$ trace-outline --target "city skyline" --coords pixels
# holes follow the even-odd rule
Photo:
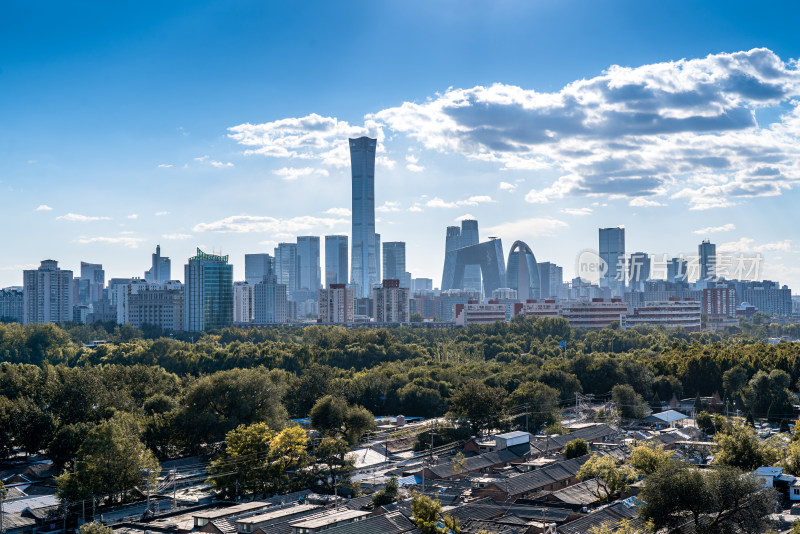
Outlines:
[[[800,288],[799,247],[795,229],[775,222],[790,221],[797,199],[800,77],[792,60],[800,55],[788,17],[753,16],[743,4],[718,4],[710,26],[693,18],[690,3],[643,7],[617,1],[625,16],[601,29],[589,24],[600,6],[487,5],[487,20],[441,7],[420,5],[412,21],[405,6],[364,6],[352,21],[329,5],[315,13],[248,4],[240,13],[211,1],[188,14],[176,3],[157,21],[137,15],[121,26],[113,21],[118,12],[92,13],[88,8],[33,16],[11,6],[8,31],[0,33],[2,138],[13,142],[0,143],[0,186],[7,223],[0,263],[0,287],[22,285],[22,272],[49,258],[77,273],[81,261],[103,264],[107,278],[138,276],[150,267],[149,256],[158,243],[178,267],[199,248],[231,255],[236,280],[244,280],[244,254],[271,253],[277,244],[304,235],[349,235],[351,195],[346,139],[368,134],[378,139],[375,185],[376,231],[384,242],[406,242],[406,268],[413,276],[440,280],[446,228],[471,215],[481,223],[481,236],[528,243],[538,260],[563,265],[565,281],[573,277],[579,252],[597,247],[597,227],[626,226],[626,251],[693,256],[703,238],[716,243],[718,252],[763,253],[765,278]],[[257,73],[274,19],[303,38],[335,22],[342,31],[323,30],[318,41],[279,59],[268,53],[272,77]],[[436,36],[424,46],[413,39],[402,51],[390,43],[412,22],[423,35]],[[385,36],[376,30],[385,16],[399,21]],[[557,36],[547,26],[572,18]],[[466,39],[474,29],[486,30],[485,40]],[[372,66],[363,73],[351,68],[354,61]],[[589,116],[588,100],[599,104],[597,115]],[[541,54],[546,45],[558,46],[559,54]],[[114,31],[84,31],[107,23]],[[293,67],[302,53],[304,73]],[[589,41],[598,43],[591,54],[584,53]],[[223,46],[230,41],[240,45],[235,52]],[[193,35],[202,34],[209,44],[201,45]]]

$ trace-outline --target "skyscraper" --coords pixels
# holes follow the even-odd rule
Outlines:
[[[667,282],[687,282],[687,261],[683,258],[677,257],[671,259],[667,265]]]
[[[353,289],[343,284],[332,284],[326,289],[319,290],[319,305],[318,318],[321,323],[354,323],[355,311]]]
[[[383,248],[383,273],[384,279],[392,279],[403,280],[406,272],[406,242],[384,242],[382,246]]]
[[[145,271],[145,281],[152,282],[163,283],[170,280],[171,274],[171,262],[169,257],[161,257],[160,245],[157,244],[156,251],[152,256],[152,260],[151,269]]]
[[[325,236],[325,281],[327,288],[334,284],[348,284],[348,236],[344,235]]]
[[[377,140],[365,137],[349,140],[351,160],[352,182],[352,240],[351,283],[358,287],[358,297],[367,297],[371,296],[372,285],[379,282],[377,250],[376,245],[375,220],[374,177]]]
[[[451,289],[452,281],[452,275],[455,271],[456,250],[460,247],[461,228],[457,226],[448,226],[446,230],[446,238],[445,257],[441,287],[444,290]]]
[[[233,290],[234,292],[234,304],[233,319],[235,323],[249,323],[253,321],[254,315],[254,297],[253,299],[254,286],[245,281],[234,282]]]
[[[261,324],[285,323],[287,319],[288,299],[287,289],[285,284],[278,283],[278,279],[274,274],[266,277],[254,286],[254,323]]]
[[[700,270],[700,275],[699,280],[713,281],[717,279],[716,272],[716,245],[711,243],[709,240],[704,240],[698,247],[698,251]]]
[[[76,305],[89,305],[102,299],[105,282],[105,274],[102,265],[84,262],[81,262],[81,277],[73,279],[73,303]]]
[[[72,320],[72,312],[73,302],[71,289],[73,276],[72,271],[60,269],[56,260],[43,260],[37,270],[23,270],[24,323],[45,323],[64,322]]]
[[[629,287],[631,291],[644,291],[644,286],[646,281],[650,280],[651,276],[651,260],[649,254],[642,252],[631,253],[629,260],[629,274],[628,272]]]
[[[299,278],[298,281],[298,289],[312,291],[313,299],[317,300],[317,293],[321,286],[320,249],[320,238],[317,236],[301,236],[297,238],[297,257]]]
[[[517,291],[517,298],[523,302],[529,299],[539,299],[541,296],[541,287],[539,271],[535,257],[530,248],[527,244],[521,241],[516,241],[513,244],[509,254],[506,272],[506,287]]]
[[[373,289],[374,310],[373,317],[377,323],[406,323],[410,321],[409,304],[409,289],[400,287],[399,280],[393,279],[384,279],[382,285]]]
[[[555,297],[559,297],[561,288],[563,284],[563,268],[555,264],[548,262],[537,262],[541,287],[540,293],[542,298]]]
[[[234,302],[233,287],[233,266],[228,263],[228,256],[223,256],[203,253],[198,247],[195,257],[190,258],[185,266],[184,326],[186,331],[203,331],[231,326],[233,322],[233,306]]]
[[[624,227],[617,227],[615,228],[603,228],[599,229],[599,253],[600,257],[607,266],[605,273],[601,275],[599,282],[601,287],[609,288],[613,296],[620,296],[624,293],[625,285],[625,231]]]
[[[461,231],[459,248],[478,244],[479,240],[478,220],[465,219],[461,221]],[[470,290],[481,290],[481,271],[479,266],[475,265],[471,265],[466,267],[464,275],[463,289]]]
[[[292,300],[295,292],[298,288],[298,276],[297,243],[280,243],[274,250],[274,268],[278,283],[286,286],[288,298]]]
[[[251,287],[262,280],[264,277],[274,273],[274,259],[269,253],[257,253],[255,254],[245,254],[245,280]]]
[[[383,279],[382,275],[381,248],[381,236],[378,232],[375,235],[375,252],[376,274],[376,279],[374,285],[380,284]]]

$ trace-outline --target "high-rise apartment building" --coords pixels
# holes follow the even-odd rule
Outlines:
[[[349,324],[355,322],[355,306],[353,289],[344,284],[332,284],[326,289],[320,289],[319,294],[319,307],[318,318],[320,323],[345,324]]]
[[[161,256],[160,245],[157,245],[156,252],[152,254],[151,267],[149,270],[145,271],[145,281],[150,282],[163,283],[169,281],[171,277],[171,262],[170,257]]]
[[[254,317],[254,286],[245,281],[234,282],[233,290],[234,300],[233,319],[234,323],[249,323],[253,321]]]
[[[266,277],[260,282],[255,285],[253,290],[254,300],[254,323],[259,324],[281,324],[286,322],[288,314],[289,305],[287,288],[285,284],[279,283],[276,275],[271,275]]]
[[[625,229],[622,227],[604,228],[599,229],[599,255],[601,259],[605,264],[607,268],[605,272],[601,274],[599,282],[600,287],[610,289],[612,295],[616,296],[620,296],[624,293],[625,287]]]
[[[183,284],[178,281],[167,281],[162,283],[152,282],[146,282],[127,285],[127,302],[123,305],[127,315],[124,322],[129,323],[137,328],[147,325],[155,326],[166,330],[179,331],[184,330],[184,311],[185,297]]]
[[[365,137],[349,140],[352,177],[352,218],[351,283],[359,289],[359,297],[367,297],[371,295],[372,285],[379,282],[378,252],[375,229],[375,206],[374,181],[377,140]]]
[[[714,281],[717,279],[716,272],[716,245],[711,243],[709,240],[704,240],[698,247],[699,265],[700,269],[699,280],[708,281]]]
[[[317,236],[301,236],[297,238],[297,258],[299,278],[298,281],[298,289],[310,291],[314,299],[318,298],[317,292],[321,286],[320,249],[320,238]]]
[[[736,289],[725,284],[718,284],[716,287],[703,289],[703,311],[709,316],[721,316],[732,317],[736,316],[737,300],[737,296]]]
[[[373,317],[377,323],[406,323],[410,321],[409,304],[409,292],[408,288],[401,288],[399,280],[395,280],[385,279],[381,286],[373,289],[373,296],[374,306]]]
[[[185,299],[184,328],[188,331],[203,331],[231,326],[233,322],[233,266],[228,263],[228,255],[223,256],[205,253],[198,248],[195,256],[189,259],[185,267]]]
[[[24,319],[24,293],[22,287],[17,286],[0,289],[0,321],[15,322],[23,323]]]
[[[274,250],[274,266],[277,283],[286,286],[287,295],[291,301],[294,297],[294,293],[299,289],[298,282],[299,274],[298,270],[297,249],[297,243],[280,243]]]
[[[262,280],[266,276],[274,274],[274,259],[269,253],[255,253],[253,254],[245,254],[245,280],[251,287]]]
[[[23,270],[24,323],[50,323],[71,321],[73,317],[72,312],[73,303],[72,294],[72,286],[73,272],[69,270],[61,270],[56,260],[43,260],[37,270]]]
[[[347,284],[349,280],[348,275],[349,255],[348,246],[348,236],[344,235],[325,236],[325,284],[327,288],[334,284]]]

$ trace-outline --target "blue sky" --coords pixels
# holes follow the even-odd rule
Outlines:
[[[243,277],[243,253],[268,251],[293,235],[349,234],[350,187],[345,138],[349,135],[379,135],[382,150],[376,178],[377,227],[383,239],[408,241],[408,270],[440,282],[446,226],[467,214],[479,219],[482,237],[500,235],[507,250],[516,238],[529,242],[538,260],[559,263],[570,278],[579,251],[597,246],[597,227],[625,225],[628,250],[670,255],[696,253],[698,242],[708,237],[726,251],[764,255],[764,276],[800,288],[800,240],[795,225],[800,175],[800,82],[797,2],[605,2],[568,0],[512,2],[168,2],[108,3],[3,2],[0,20],[0,204],[3,216],[0,286],[21,284],[21,270],[49,257],[77,271],[80,260],[103,263],[108,276],[141,276],[157,243],[173,260],[173,275],[182,278],[181,266],[197,246],[231,255],[238,279]]]

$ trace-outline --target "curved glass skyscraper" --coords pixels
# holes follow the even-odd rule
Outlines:
[[[370,297],[373,284],[378,283],[378,265],[375,228],[374,175],[377,140],[367,137],[361,137],[356,139],[349,139],[351,159],[352,181],[352,238],[351,261],[351,283],[359,288],[356,297]]]
[[[540,298],[541,286],[538,267],[535,257],[530,248],[527,244],[521,241],[515,241],[512,246],[509,254],[506,272],[507,280],[507,287],[517,290],[517,294],[520,301],[524,301],[528,299],[536,299]]]

